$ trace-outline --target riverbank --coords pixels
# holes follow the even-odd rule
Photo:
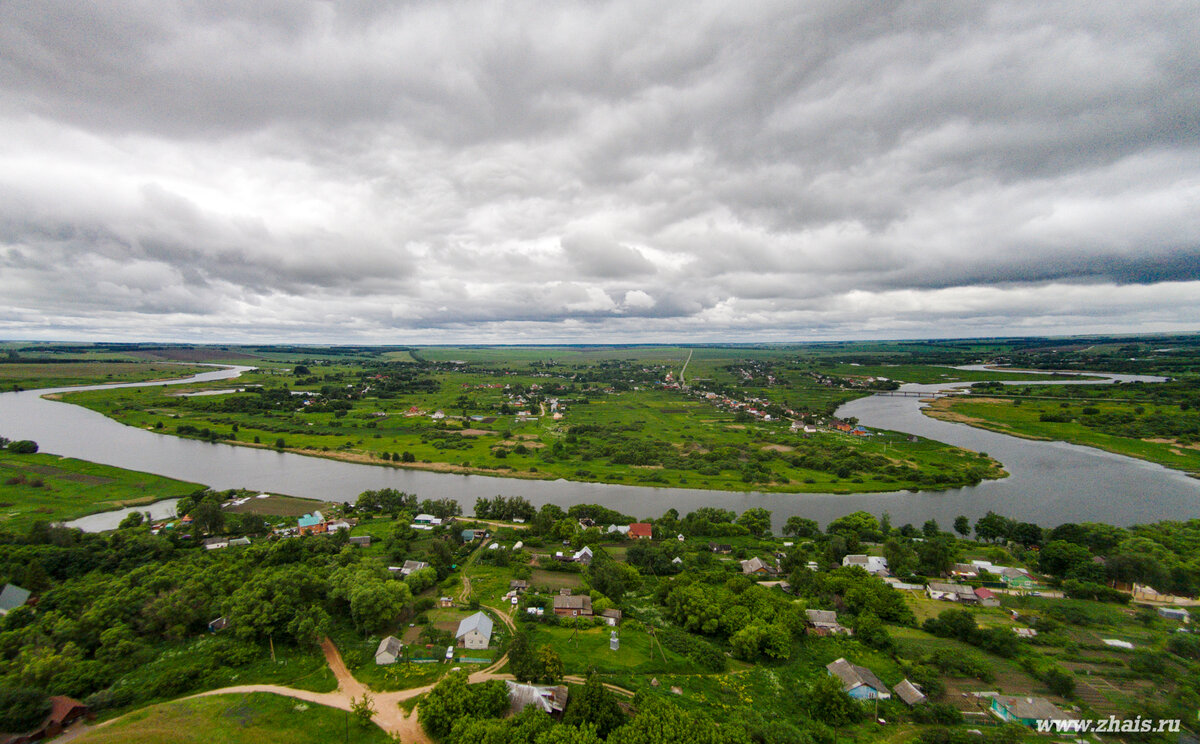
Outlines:
[[[46,453],[17,455],[0,449],[0,523],[28,523],[36,520],[52,522],[72,520],[95,514],[133,507],[139,507],[200,492],[206,489],[204,485]]]
[[[943,421],[962,424],[1032,441],[1063,441],[1155,463],[1183,472],[1194,478],[1200,477],[1200,444],[1183,444],[1173,439],[1145,439],[1116,436],[1089,428],[1077,419],[1062,413],[1064,404],[1057,401],[1031,401],[1014,398],[952,396],[932,400],[920,410],[924,415]],[[1104,406],[1114,412],[1121,404],[1079,401],[1091,405]],[[1068,420],[1052,421],[1041,420],[1047,415]],[[1134,409],[1133,404],[1125,404],[1123,408]]]

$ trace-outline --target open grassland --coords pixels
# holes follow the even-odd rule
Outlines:
[[[1028,439],[1059,440],[1100,449],[1157,463],[1172,468],[1192,473],[1200,473],[1200,444],[1166,436],[1139,437],[1119,436],[1100,429],[1104,424],[1092,423],[1119,420],[1134,422],[1140,417],[1152,417],[1160,413],[1155,406],[1119,401],[1090,400],[1077,403],[1054,400],[1032,400],[1013,398],[948,397],[940,399],[922,409],[926,415],[943,420],[961,423]],[[1200,419],[1200,411],[1190,411],[1191,417]]]
[[[89,514],[193,494],[203,490],[204,486],[163,477],[44,453],[20,456],[0,449],[0,523],[27,523],[35,520],[52,521],[65,521]]]
[[[180,744],[259,744],[263,742],[288,742],[292,744],[322,744],[335,741],[351,741],[363,744],[381,743],[392,741],[382,730],[374,726],[364,728],[352,722],[347,726],[348,712],[267,693],[254,693],[186,699],[158,705],[132,712],[109,724],[91,731],[75,740],[82,744],[160,744],[165,741]]]
[[[884,431],[861,437],[827,430],[807,436],[792,432],[790,419],[754,417],[719,404],[720,400],[662,385],[667,369],[638,367],[578,374],[379,365],[324,364],[298,375],[278,369],[257,369],[237,381],[247,392],[189,397],[185,393],[229,388],[229,382],[169,389],[142,388],[80,392],[65,397],[128,424],[160,432],[372,464],[499,476],[699,488],[801,492],[856,492],[955,487],[1005,475],[996,461],[934,441]],[[766,370],[749,363],[729,369],[724,358],[710,373],[745,383],[736,395],[771,399],[771,405],[821,417],[844,401],[865,393],[818,384],[811,374],[788,368]],[[688,374],[710,362],[693,358]],[[632,384],[615,379],[625,374],[642,376]],[[579,380],[582,374],[601,375],[594,383]],[[725,351],[702,349],[695,356]]]
[[[207,370],[203,367],[184,364],[148,363],[109,361],[86,361],[73,363],[61,362],[33,363],[0,363],[0,390],[29,390],[41,388],[171,379],[184,377]]]
[[[619,629],[620,647],[617,651],[610,650],[610,634],[613,629],[607,626],[579,628],[537,625],[530,631],[530,642],[536,646],[549,646],[560,654],[565,674],[586,674],[593,670],[599,673],[634,673],[638,674],[673,673],[684,674],[699,671],[689,659],[661,645],[644,630],[634,627],[634,623],[628,623]]]

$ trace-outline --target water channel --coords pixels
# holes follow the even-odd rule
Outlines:
[[[0,433],[12,439],[37,440],[42,451],[206,484],[217,489],[244,488],[332,501],[351,501],[363,490],[391,487],[427,498],[455,497],[468,513],[478,496],[522,495],[535,504],[599,503],[635,516],[654,517],[673,507],[682,513],[707,505],[740,511],[757,505],[772,510],[777,529],[788,516],[801,515],[823,523],[859,508],[880,515],[888,511],[894,524],[921,523],[933,517],[946,527],[959,513],[974,520],[991,509],[1013,518],[1049,526],[1071,521],[1096,521],[1122,525],[1165,519],[1186,519],[1200,516],[1200,480],[1144,461],[1060,442],[1035,442],[933,419],[921,414],[919,398],[871,396],[842,405],[837,415],[855,418],[870,427],[908,432],[989,454],[1002,462],[1010,477],[952,490],[850,494],[738,492],[506,478],[453,474],[349,463],[270,450],[185,439],[126,426],[89,409],[42,397],[50,393],[117,387],[189,384],[236,378],[249,367],[230,367],[179,380],[0,393]],[[71,523],[89,530],[113,528],[124,511],[94,515]],[[966,382],[936,385],[903,385],[901,391],[926,392],[962,386]],[[1109,375],[1097,385],[1119,380],[1157,381],[1161,378]],[[152,512],[169,515],[173,505],[162,501]],[[1083,380],[1046,384],[1086,384]]]

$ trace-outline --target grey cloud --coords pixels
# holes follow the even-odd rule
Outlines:
[[[660,335],[929,334],[1080,327],[1092,317],[1118,328],[1194,326],[1198,303],[1181,292],[1156,312],[1141,287],[1184,287],[1200,282],[1200,56],[1200,15],[1190,3],[1093,3],[1077,8],[1022,2],[967,5],[794,2],[514,3],[186,3],[125,0],[100,5],[54,1],[0,3],[0,333],[235,334],[243,338],[378,339],[439,329],[435,340],[608,334],[614,340]],[[1104,312],[1101,297],[1127,297],[1124,314]],[[1055,292],[1076,305],[1054,308]]]

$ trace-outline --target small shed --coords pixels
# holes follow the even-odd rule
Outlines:
[[[1159,607],[1157,610],[1158,615],[1164,618],[1184,622],[1189,622],[1190,618],[1190,614],[1186,609],[1174,607]]]
[[[375,663],[378,665],[387,665],[395,663],[401,656],[403,646],[399,638],[392,636],[388,636],[381,641],[375,655]]]
[[[906,704],[911,707],[927,702],[927,698],[921,690],[906,678],[894,688],[896,695]]]

